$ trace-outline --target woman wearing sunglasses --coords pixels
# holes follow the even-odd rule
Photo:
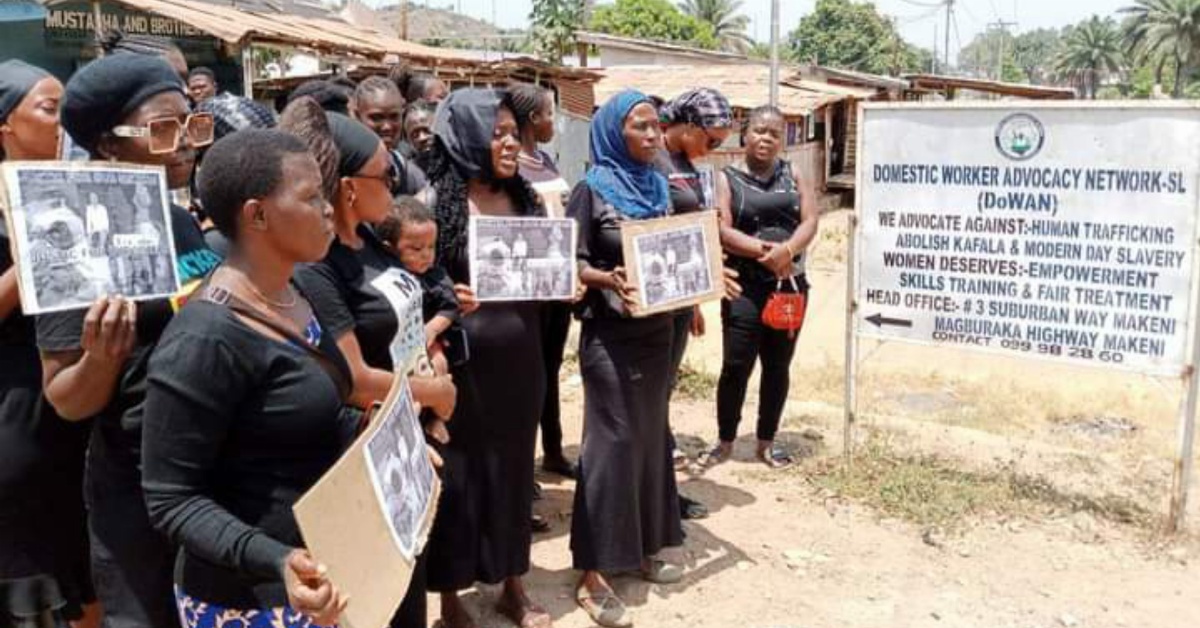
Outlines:
[[[676,214],[715,209],[715,203],[711,190],[711,183],[707,185],[695,163],[721,146],[731,134],[733,125],[732,110],[727,99],[717,90],[704,88],[686,92],[664,104],[658,112],[662,123],[664,148],[656,157],[654,165],[668,179],[671,213]],[[676,316],[672,346],[672,389],[683,361],[689,334],[699,336],[705,333],[705,323],[700,307],[681,309]],[[706,517],[709,511],[701,504],[680,494],[679,508],[684,519],[695,519]],[[669,443],[672,454],[676,449],[673,434]]]
[[[39,316],[36,322],[46,396],[64,420],[79,421],[95,417],[84,487],[88,503],[93,573],[107,626],[119,628],[160,628],[178,623],[172,588],[173,550],[167,541],[151,527],[143,500],[139,467],[142,417],[149,355],[174,312],[175,299],[134,303],[118,296],[101,298],[88,309]],[[78,71],[67,84],[62,104],[62,127],[96,161],[113,161],[164,167],[170,187],[186,185],[194,160],[194,148],[211,142],[211,119],[190,115],[182,81],[172,67],[160,57],[123,54],[101,58]],[[186,209],[172,205],[171,214],[177,273],[189,291],[221,260],[205,245],[202,233]]]
[[[0,233],[0,462],[0,596],[0,625],[14,625],[30,617],[41,617],[38,627],[66,626],[68,622],[82,620],[86,606],[95,600],[88,564],[85,511],[82,496],[83,463],[90,424],[62,422],[42,396],[41,370],[32,318],[24,316],[20,309],[16,270],[11,257],[7,235]],[[64,86],[47,72],[18,60],[0,62],[0,161],[53,160],[57,157],[59,135],[59,108]],[[84,624],[96,626],[97,614]],[[39,595],[39,591],[56,592],[49,596]]]
[[[391,274],[404,272],[399,261],[368,225],[384,220],[392,206],[393,163],[384,143],[364,125],[343,115],[324,112],[315,101],[304,96],[290,104],[281,117],[280,128],[301,137],[316,156],[323,173],[324,194],[332,202],[335,237],[322,261],[300,267],[295,278],[349,365],[353,383],[349,404],[364,409],[386,397],[396,377],[389,348],[400,329],[398,314],[384,292],[377,286]],[[447,419],[455,409],[456,391],[450,377],[413,377],[408,378],[415,401]],[[391,628],[413,628],[427,625],[424,556],[418,558],[405,599],[392,621]]]

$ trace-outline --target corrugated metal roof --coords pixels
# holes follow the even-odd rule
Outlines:
[[[716,89],[723,93],[735,108],[748,109],[767,104],[769,98],[770,68],[764,66],[715,64],[687,66],[627,66],[606,68],[600,71],[604,77],[595,85],[597,104],[602,104],[610,97],[627,88],[632,88],[667,99],[675,97],[689,90],[704,87]],[[781,84],[779,106],[786,115],[795,116],[809,113],[827,104],[874,93],[810,81],[799,81],[797,85]]]
[[[273,13],[259,13],[197,0],[105,0],[133,10],[148,12],[178,20],[221,40],[234,44],[241,44],[249,41],[296,46],[322,51],[357,54],[366,57],[380,59],[389,54],[427,59],[470,62],[450,50],[430,47],[354,27],[340,20]],[[50,0],[48,6],[66,3],[71,0]]]

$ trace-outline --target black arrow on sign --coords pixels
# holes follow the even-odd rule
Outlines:
[[[885,317],[881,314],[876,314],[866,318],[867,321],[873,324],[877,327],[881,327],[885,325],[900,327],[911,328],[913,324],[911,320],[898,319]]]

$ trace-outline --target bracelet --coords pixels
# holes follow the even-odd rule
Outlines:
[[[784,247],[792,258],[796,257],[797,253],[793,250],[792,246],[789,241],[784,241],[783,244]]]

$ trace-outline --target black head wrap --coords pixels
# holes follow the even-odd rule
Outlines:
[[[131,54],[115,54],[97,59],[76,72],[66,85],[61,111],[61,123],[75,143],[94,155],[102,134],[119,125],[127,116],[152,97],[165,92],[185,93],[185,88],[178,74],[163,57]]]
[[[518,215],[527,216],[545,216],[545,210],[539,197],[527,181],[519,175],[505,179],[494,179],[491,158],[491,146],[498,110],[505,103],[504,92],[481,89],[463,89],[454,92],[438,106],[434,124],[435,142],[430,154],[428,176],[434,192],[434,212],[438,222],[437,255],[439,262],[449,270],[456,280],[464,281],[468,278],[453,275],[462,265],[455,263],[466,241],[468,218],[468,180],[473,179],[488,180],[508,194]]]
[[[37,83],[52,75],[39,68],[16,59],[11,59],[0,64],[0,122],[5,121],[8,117],[20,104]]]
[[[491,159],[491,147],[498,110],[502,102],[503,93],[496,90],[486,89],[463,89],[451,93],[437,108],[433,129],[435,140],[454,163],[463,177],[467,179],[478,178],[489,179],[493,177]]]
[[[341,114],[330,112],[326,113],[332,137],[340,155],[339,160],[339,177],[349,177],[357,175],[376,153],[381,145],[381,139],[362,123]]]

